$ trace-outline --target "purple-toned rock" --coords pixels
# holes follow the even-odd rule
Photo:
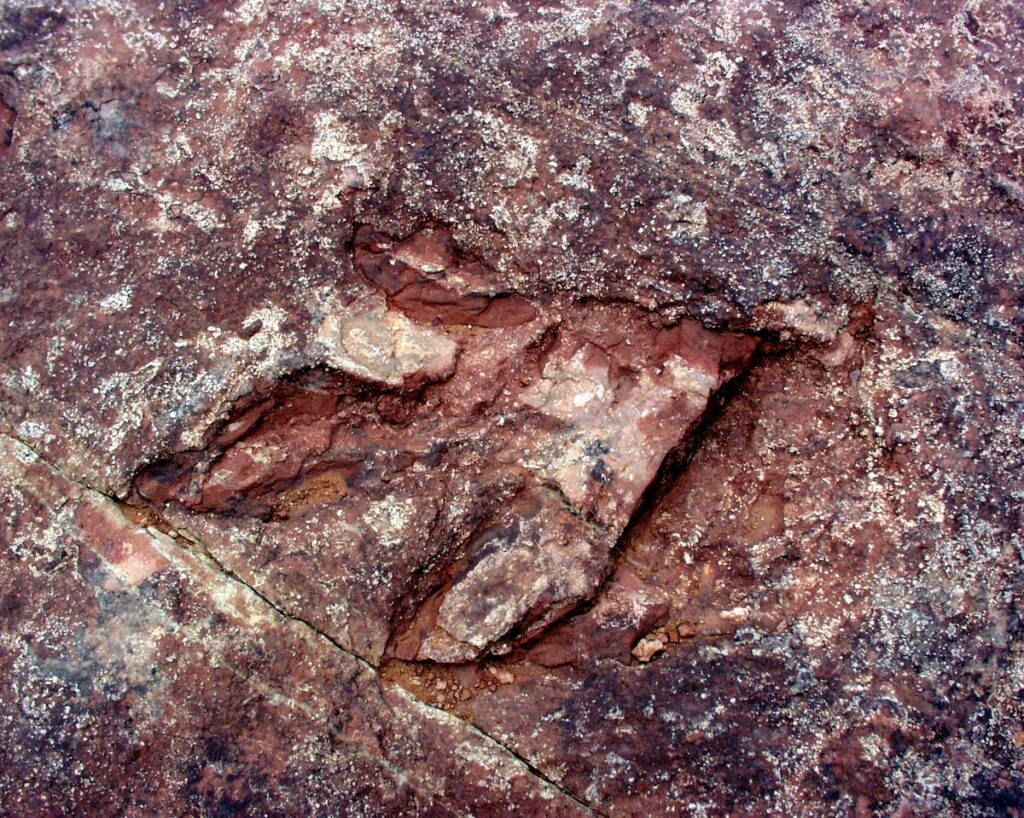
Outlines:
[[[1011,818],[1024,816],[1023,542],[1024,314],[1024,16],[1010,2],[516,2],[48,2],[13,0],[0,6],[0,814],[13,817],[582,815]]]

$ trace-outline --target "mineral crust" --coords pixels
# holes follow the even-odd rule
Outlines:
[[[1002,818],[1024,817],[1024,352],[1024,12],[1009,1],[518,2],[7,0],[0,7],[0,817],[584,816]]]

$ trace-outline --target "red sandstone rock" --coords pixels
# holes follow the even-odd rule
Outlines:
[[[0,9],[0,814],[7,816],[359,815],[1024,816],[1022,621],[1022,178],[1021,13],[1010,3],[402,3],[14,3]]]

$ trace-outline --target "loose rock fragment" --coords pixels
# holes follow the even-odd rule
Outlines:
[[[658,654],[664,650],[666,646],[665,642],[656,637],[648,636],[642,638],[632,650],[632,655],[640,662],[649,662]]]
[[[443,333],[416,325],[403,314],[372,302],[352,307],[339,307],[326,316],[315,337],[315,343],[319,345],[324,363],[352,376],[390,387],[401,386],[408,379],[437,380],[449,375],[454,368],[456,344]]]

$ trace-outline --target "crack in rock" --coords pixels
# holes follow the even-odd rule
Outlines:
[[[393,711],[402,709],[389,696],[431,718],[455,724],[493,750],[503,761],[568,800],[587,815],[604,815],[558,783],[508,745],[461,717],[425,702],[392,680],[381,677],[378,667],[353,654],[310,623],[283,610],[280,605],[222,565],[201,540],[188,531],[176,529],[162,519],[143,516],[149,524],[139,523],[138,517],[154,512],[123,502],[71,476],[14,435],[0,432],[0,457],[8,479],[18,470],[40,465],[48,477],[20,475],[26,484],[42,492],[50,479],[65,484],[54,514],[64,514],[67,506],[69,530],[101,560],[110,574],[103,587],[109,592],[138,587],[152,576],[163,572],[186,571],[209,590],[211,599],[221,601],[227,611],[261,627],[272,627],[275,619],[293,624],[306,636],[356,662],[380,688],[382,702]],[[327,720],[327,712],[292,696],[287,690],[263,678],[250,668],[241,669],[215,648],[207,647],[217,663],[276,703],[283,702],[314,719]],[[346,744],[350,751],[376,764],[387,765],[387,760],[368,750],[365,743],[341,733],[333,738]],[[242,594],[244,602],[216,588],[223,583]],[[251,606],[252,614],[241,613]]]

